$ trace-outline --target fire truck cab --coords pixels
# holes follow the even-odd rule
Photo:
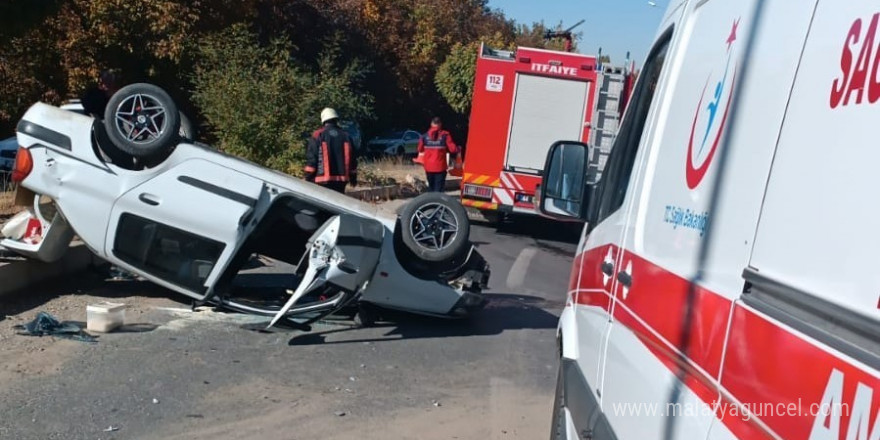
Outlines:
[[[534,214],[534,199],[536,187],[541,181],[541,175],[549,145],[558,140],[589,141],[595,105],[597,74],[595,57],[573,53],[524,48],[508,51],[495,50],[483,45],[478,56],[464,165],[461,196],[463,205],[486,211],[496,211]]]

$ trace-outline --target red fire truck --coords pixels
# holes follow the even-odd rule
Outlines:
[[[483,45],[478,57],[464,164],[461,194],[462,204],[483,211],[487,218],[497,218],[498,213],[535,213],[533,204],[536,187],[540,182],[547,151],[554,142],[561,140],[575,140],[589,143],[592,135],[598,139],[596,156],[611,148],[607,138],[616,134],[617,120],[624,104],[625,81],[621,81],[616,95],[610,99],[600,86],[606,70],[597,71],[596,57],[574,53],[525,48],[508,51],[495,50]],[[604,110],[606,101],[613,102],[608,112],[596,110],[598,102]],[[611,73],[621,74],[620,68]]]

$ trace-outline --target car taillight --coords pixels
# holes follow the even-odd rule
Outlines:
[[[33,169],[33,159],[31,153],[26,149],[20,146],[17,154],[11,177],[14,182],[21,182],[30,174]]]

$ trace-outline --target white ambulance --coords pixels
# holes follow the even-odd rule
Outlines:
[[[552,439],[743,439],[880,440],[880,237],[880,2],[863,0],[672,0],[639,78],[603,176],[596,186],[584,181],[590,147],[577,142],[557,142],[549,152],[538,206],[543,215],[586,222],[558,331],[561,358]]]

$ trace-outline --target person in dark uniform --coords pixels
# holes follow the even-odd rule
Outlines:
[[[357,159],[352,142],[348,134],[338,126],[338,114],[333,108],[325,108],[321,113],[321,119],[323,126],[312,134],[307,145],[305,171],[306,180],[336,191],[343,194],[347,185],[357,186]]]
[[[86,89],[81,96],[80,100],[86,114],[98,118],[104,117],[106,107],[111,97],[119,88],[119,83],[117,74],[110,70],[105,70],[101,72],[98,83]]]
[[[429,192],[444,192],[448,166],[447,153],[457,155],[459,152],[458,148],[453,141],[449,132],[442,129],[442,120],[438,117],[433,117],[429,130],[419,138],[418,151],[421,157],[421,162],[424,166]]]

